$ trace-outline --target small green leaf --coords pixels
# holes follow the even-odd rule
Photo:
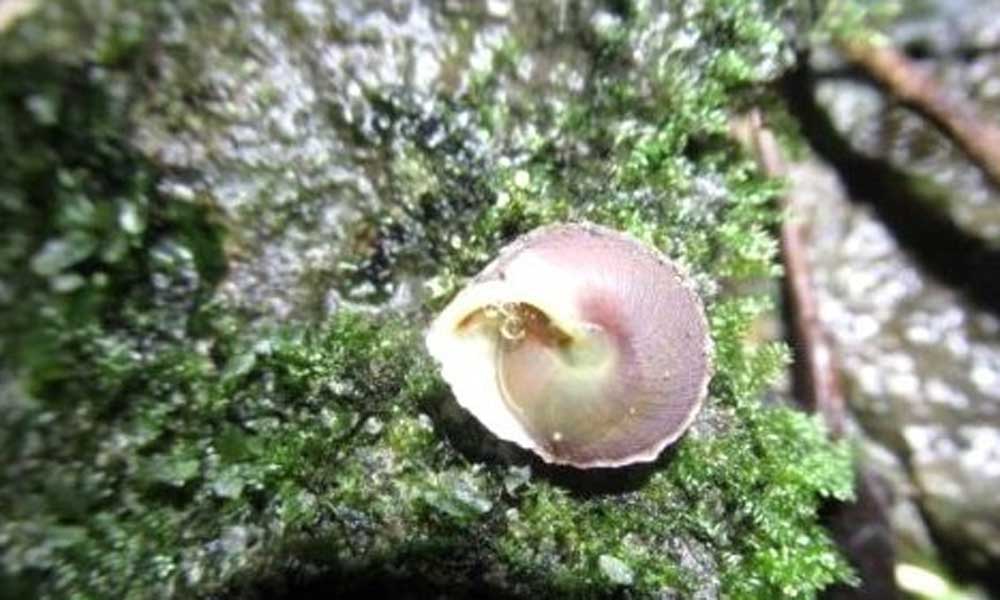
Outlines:
[[[222,380],[227,383],[239,380],[251,372],[254,368],[256,364],[256,352],[250,350],[236,355],[230,359],[223,371],[222,376]]]
[[[118,222],[120,227],[127,233],[133,235],[140,235],[145,229],[146,224],[144,217],[135,203],[129,202],[125,202],[120,205],[118,216]]]
[[[180,455],[154,457],[147,462],[144,469],[146,479],[150,481],[180,487],[197,477],[200,471],[200,461],[195,458],[188,457]]]
[[[623,561],[613,556],[606,554],[602,554],[598,560],[598,565],[603,575],[608,578],[611,582],[621,585],[631,585],[634,580],[634,574],[631,568]]]
[[[83,261],[92,255],[97,245],[96,241],[88,234],[81,232],[74,232],[65,237],[48,240],[31,261],[31,269],[38,275],[44,277],[50,277],[58,274],[66,269]]]

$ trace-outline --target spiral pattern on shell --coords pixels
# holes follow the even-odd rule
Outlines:
[[[704,401],[711,372],[711,341],[702,303],[689,279],[665,256],[633,238],[607,228],[589,224],[568,224],[540,228],[512,242],[452,300],[432,324],[425,341],[458,401],[495,435],[533,451],[546,461],[584,468],[617,466],[654,460],[666,446],[678,439],[690,425]]]

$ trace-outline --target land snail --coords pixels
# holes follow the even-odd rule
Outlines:
[[[593,224],[563,224],[536,229],[511,243],[465,287],[433,321],[425,341],[459,403],[496,436],[530,450],[547,462],[584,468],[614,467],[653,460],[687,430],[703,403],[711,373],[711,343],[703,306],[689,279],[661,253],[624,234]]]

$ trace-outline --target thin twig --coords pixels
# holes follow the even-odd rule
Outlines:
[[[932,122],[944,133],[975,163],[979,166],[996,185],[1000,187],[1000,124],[980,113],[974,105],[946,89],[936,80],[896,48],[854,39],[843,39],[838,42],[838,47],[847,59],[861,68],[893,96]]]
[[[844,398],[837,364],[830,340],[819,318],[818,305],[807,256],[804,226],[796,217],[796,203],[794,194],[790,193],[783,196],[781,204],[785,214],[780,230],[781,254],[785,270],[784,289],[791,322],[791,335],[796,357],[797,387],[800,393],[799,401],[812,411],[821,414],[833,437],[840,437],[844,430]],[[762,170],[769,176],[783,178],[787,176],[788,169],[773,133],[764,125],[759,111],[754,111],[734,125],[734,134],[752,151]]]

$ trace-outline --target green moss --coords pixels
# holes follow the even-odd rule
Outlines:
[[[832,39],[862,38],[881,43],[886,42],[879,31],[892,21],[900,12],[903,5],[897,0],[873,3],[857,0],[828,0],[818,15],[817,21],[811,32],[817,42],[828,42]]]
[[[243,592],[290,579],[404,576],[452,589],[469,579],[524,597],[702,594],[752,598],[807,597],[850,574],[816,519],[820,501],[850,497],[850,457],[845,446],[829,444],[819,422],[782,406],[764,406],[759,397],[789,361],[785,347],[749,342],[751,322],[771,307],[766,299],[732,295],[741,284],[775,275],[773,182],[762,179],[726,137],[727,112],[762,77],[750,56],[780,64],[781,40],[773,20],[757,3],[709,2],[689,10],[691,45],[670,46],[679,34],[654,35],[660,16],[632,6],[587,49],[594,69],[587,92],[558,107],[540,106],[534,94],[503,94],[536,41],[513,38],[463,97],[426,99],[387,89],[370,93],[383,130],[365,140],[383,156],[389,196],[359,224],[336,275],[343,296],[362,304],[316,322],[261,324],[231,310],[214,290],[226,266],[222,239],[241,233],[224,229],[211,205],[160,196],[157,167],[129,142],[132,103],[154,107],[121,50],[68,58],[52,46],[3,62],[0,90],[0,157],[3,238],[2,367],[0,443],[6,458],[0,474],[0,584],[41,597],[140,597]],[[584,219],[622,229],[667,252],[690,271],[709,307],[716,366],[708,404],[691,433],[650,467],[591,475],[553,469],[493,439],[456,406],[422,347],[421,332],[430,315],[509,240],[544,223]],[[407,311],[384,308],[397,283],[419,280],[427,290]],[[155,12],[129,13],[139,24],[114,47],[141,50]],[[623,68],[634,48],[672,58]],[[288,218],[275,207],[261,207],[264,225]],[[532,122],[533,132],[509,132],[521,122]]]

